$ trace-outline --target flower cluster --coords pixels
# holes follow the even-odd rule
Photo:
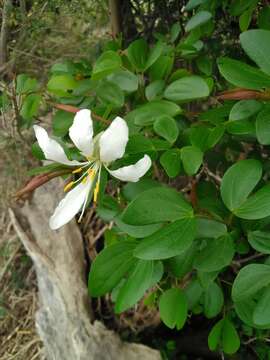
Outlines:
[[[116,117],[105,131],[100,133],[93,137],[93,124],[91,116],[91,111],[87,109],[82,109],[76,113],[73,123],[69,130],[69,136],[84,158],[85,160],[81,162],[68,159],[61,145],[56,141],[48,136],[47,131],[38,125],[34,125],[34,130],[38,143],[44,154],[46,159],[58,163],[73,167],[73,174],[80,174],[79,178],[67,184],[65,188],[67,194],[60,202],[50,219],[49,225],[53,229],[57,229],[67,223],[77,214],[81,211],[79,222],[92,196],[95,203],[96,202],[99,190],[101,170],[103,166],[113,177],[123,181],[136,182],[148,171],[151,166],[151,158],[147,155],[132,165],[122,167],[116,170],[110,170],[109,167],[112,162],[123,157],[128,140],[129,133],[127,124],[122,118]]]

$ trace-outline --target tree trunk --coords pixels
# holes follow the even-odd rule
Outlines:
[[[111,25],[111,29],[113,37],[117,36],[121,31],[121,21],[120,8],[120,4],[119,0],[109,0],[110,19]]]
[[[50,230],[48,226],[48,220],[60,198],[62,194],[62,183],[58,178],[36,190],[31,201],[25,204],[23,208],[10,210],[10,214],[15,230],[28,252],[34,263],[36,271],[39,291],[40,306],[36,316],[36,325],[40,336],[44,343],[47,360],[131,360],[135,359],[154,360],[161,360],[159,352],[139,344],[122,342],[117,334],[105,328],[103,324],[94,320],[86,285],[86,269],[84,257],[83,242],[80,231],[74,220],[57,231]]]
[[[7,61],[7,56],[8,58],[7,51],[8,29],[8,22],[9,16],[12,6],[11,0],[2,0],[4,1],[2,11],[2,21],[0,37],[0,69]]]

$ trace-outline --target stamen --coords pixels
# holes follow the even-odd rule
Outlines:
[[[94,203],[98,202],[97,201],[98,194],[100,189],[100,185],[98,181],[97,183],[94,190],[93,199]]]
[[[72,171],[73,174],[75,174],[80,172],[84,169],[81,167],[79,168],[78,168]]]
[[[93,179],[94,178],[96,173],[95,169],[89,168],[91,169],[87,169],[89,170],[87,171],[90,178],[91,179]]]
[[[87,179],[87,177],[84,177],[81,182],[84,183],[86,183]]]
[[[66,192],[70,190],[74,184],[74,182],[72,181],[68,183],[64,188],[64,192]]]

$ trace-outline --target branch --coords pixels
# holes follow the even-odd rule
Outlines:
[[[76,107],[69,105],[62,104],[50,103],[52,106],[58,109],[73,113],[77,113],[80,109]],[[106,125],[110,124],[110,121],[92,112],[91,113],[91,114],[95,120],[97,120],[106,124]]]
[[[234,88],[236,89],[226,91],[219,94],[216,97],[217,100],[238,100],[251,99],[270,100],[270,93],[266,91],[259,91],[251,90],[240,88]]]
[[[66,174],[71,173],[71,169],[64,169],[66,170],[61,170],[49,173],[41,174],[34,177],[20,190],[16,192],[17,193],[13,196],[17,198],[17,199],[25,197],[25,195],[29,194],[42,185],[46,183],[52,179]]]

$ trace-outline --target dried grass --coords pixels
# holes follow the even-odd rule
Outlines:
[[[1,293],[0,298],[0,360],[27,360],[42,359],[42,345],[35,329],[34,316],[37,306],[37,298],[35,273],[31,261],[27,256],[14,231],[10,223],[9,218],[6,212],[2,212],[0,223],[0,289]]]

